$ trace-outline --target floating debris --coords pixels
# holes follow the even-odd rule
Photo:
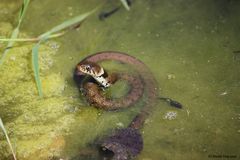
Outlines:
[[[173,74],[168,74],[167,77],[168,80],[173,79],[175,79],[177,77]]]
[[[15,61],[16,59],[16,57],[15,56],[12,56],[11,55],[10,60]]]
[[[163,119],[172,120],[176,118],[177,116],[177,112],[172,111],[168,111],[163,117]]]
[[[48,43],[47,41],[47,46],[48,46],[56,52],[56,50],[57,52],[60,47],[60,44],[54,41],[49,41]]]
[[[233,51],[233,55],[234,53],[233,58],[235,61],[240,61],[240,50],[236,50],[238,51]]]
[[[190,115],[190,111],[188,109],[186,110],[188,117]]]
[[[124,127],[124,124],[122,122],[118,122],[117,124],[116,122],[117,127]]]
[[[223,96],[229,94],[227,93],[229,92],[225,91],[221,93],[220,96]]]

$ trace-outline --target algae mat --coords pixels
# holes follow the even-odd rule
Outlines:
[[[54,157],[66,158],[75,156],[97,137],[109,132],[114,128],[126,126],[138,110],[133,109],[116,112],[106,112],[90,107],[81,99],[72,79],[72,72],[76,63],[89,54],[105,50],[113,50],[125,52],[140,59],[150,67],[158,82],[161,94],[180,101],[185,107],[181,110],[175,109],[160,101],[155,108],[142,131],[144,138],[144,149],[137,159],[142,160],[150,160],[167,159],[171,160],[186,159],[204,159],[225,158],[239,159],[240,137],[239,121],[240,117],[240,53],[240,2],[236,0],[220,0],[216,1],[202,0],[142,0],[134,1],[129,12],[123,8],[102,22],[98,18],[98,14],[102,11],[108,11],[121,4],[115,1],[79,0],[58,1],[54,0],[43,0],[41,1],[32,1],[25,18],[21,30],[22,37],[38,35],[67,19],[90,10],[104,3],[101,9],[88,19],[84,23],[78,30],[71,32],[60,38],[42,45],[40,53],[41,79],[43,83],[44,98],[39,100],[34,82],[30,59],[30,53],[31,44],[19,44],[11,50],[4,65],[0,69],[0,115],[3,119],[19,159],[50,159]],[[0,1],[1,15],[0,32],[2,36],[8,36],[13,28],[14,20],[20,4],[13,0],[9,1]],[[0,132],[0,159],[7,159],[11,157],[6,141]],[[1,50],[4,44],[0,44]]]

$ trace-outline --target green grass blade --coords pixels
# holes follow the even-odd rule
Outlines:
[[[93,10],[84,14],[82,14],[64,22],[48,31],[43,34],[42,34],[38,37],[39,41],[38,43],[33,46],[32,51],[32,64],[34,72],[34,76],[38,91],[39,96],[41,97],[43,96],[42,87],[39,75],[39,71],[38,56],[38,51],[40,43],[46,40],[52,36],[55,32],[56,34],[57,35],[61,35],[61,33],[56,33],[57,32],[59,32],[70,27],[79,23],[86,19],[87,17],[96,11],[96,9]]]
[[[30,2],[30,0],[24,0],[22,6],[22,7],[19,13],[18,24],[20,25],[22,21],[24,16],[25,16],[26,11]]]
[[[13,154],[14,160],[17,160],[16,155],[14,151],[11,143],[6,130],[3,123],[1,117],[0,119],[0,127],[2,130],[6,138],[12,153]]]
[[[0,66],[2,64],[10,48],[13,46],[14,42],[15,41],[9,41],[9,42],[5,50],[4,51],[2,56],[0,60]],[[19,31],[19,28],[15,28],[14,31],[13,31],[10,39],[16,39],[18,35]]]
[[[28,5],[30,1],[31,0],[24,0],[24,2],[23,2],[21,10],[19,14],[18,24],[17,26],[12,33],[11,38],[12,39],[16,39],[18,35],[20,26],[23,18],[26,12]],[[2,56],[0,60],[0,66],[3,63],[6,56],[10,48],[13,46],[14,42],[15,41],[10,41],[7,46],[7,47],[4,51]]]
[[[32,63],[34,74],[35,81],[36,83],[39,96],[42,97],[43,95],[42,91],[42,87],[39,74],[39,67],[38,58],[38,54],[39,48],[41,41],[40,41],[34,45],[32,49]]]
[[[130,8],[126,0],[120,0],[123,5],[125,8],[125,9],[129,11],[130,9]]]
[[[48,39],[48,35],[49,36],[52,34],[68,28],[81,22],[86,19],[86,18],[92,14],[97,10],[95,9],[91,11],[80,15],[66,21],[57,26],[56,26],[50,30],[46,32],[41,35],[40,36],[41,39],[43,40]]]
[[[0,42],[12,42],[10,41],[19,42],[38,42],[40,40],[37,36],[37,38],[0,38]],[[51,39],[59,37],[64,35],[66,32],[62,31],[64,32],[60,32],[55,34],[52,34],[47,38]]]

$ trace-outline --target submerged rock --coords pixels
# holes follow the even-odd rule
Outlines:
[[[138,130],[131,128],[124,128],[126,129],[121,129],[117,130],[111,135],[103,139],[101,144],[100,145],[100,152],[102,153],[103,157],[108,157],[113,159],[114,160],[127,160],[137,156],[142,150],[143,148],[143,140],[141,135]]]

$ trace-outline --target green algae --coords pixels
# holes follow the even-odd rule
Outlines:
[[[47,151],[42,151],[43,150],[48,148],[50,144],[52,144],[54,137],[68,132],[68,125],[74,121],[73,115],[68,115],[62,116],[65,112],[64,107],[67,111],[68,106],[66,104],[70,105],[65,97],[60,97],[65,87],[65,81],[60,73],[49,73],[49,70],[53,64],[53,57],[56,53],[57,50],[50,47],[51,46],[45,45],[41,46],[39,51],[40,73],[43,84],[45,97],[43,99],[39,99],[33,77],[30,58],[32,45],[28,45],[17,45],[10,50],[6,57],[5,62],[0,69],[0,86],[1,90],[0,103],[0,107],[1,111],[0,116],[4,119],[6,119],[6,127],[10,136],[14,141],[17,146],[17,156],[21,159],[27,159],[35,154],[40,150],[46,154],[41,157],[43,158],[49,155]],[[9,156],[10,152],[5,150],[6,144],[1,142],[1,150],[0,155],[5,158]],[[49,122],[53,122],[47,125],[45,124]]]
[[[16,16],[16,12],[18,12],[22,3],[21,1],[11,0],[2,0],[0,4],[0,17],[1,21],[6,21],[10,22],[9,21],[13,22],[13,20]]]
[[[11,32],[13,28],[11,24],[6,22],[1,22],[0,25],[0,29],[1,37],[6,37],[10,36]]]

